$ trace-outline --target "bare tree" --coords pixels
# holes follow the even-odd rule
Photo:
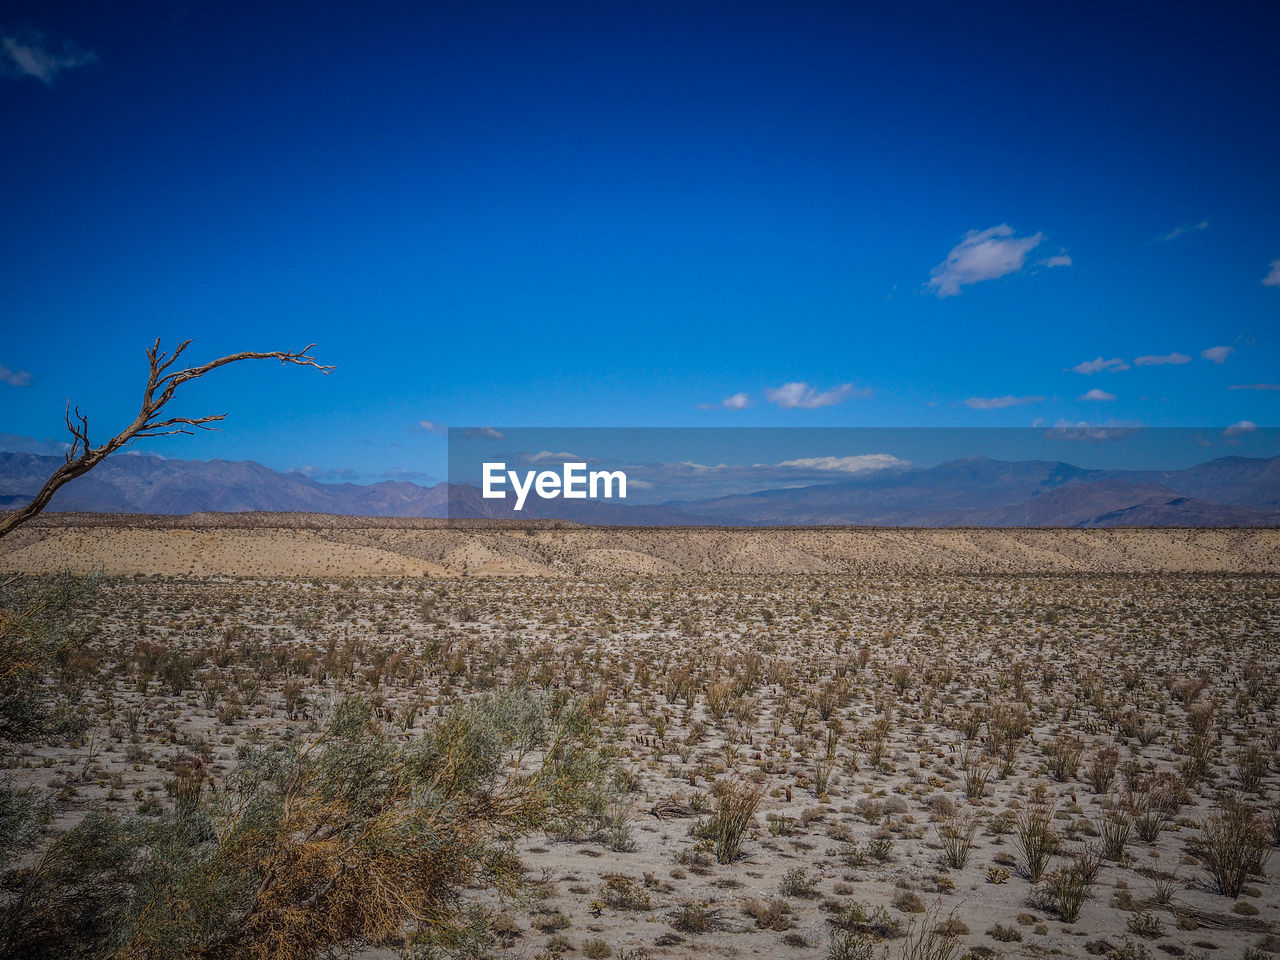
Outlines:
[[[180,343],[171,355],[160,350],[160,339],[146,350],[149,363],[149,373],[140,410],[134,421],[118,434],[96,448],[91,445],[87,419],[77,407],[73,411],[69,400],[66,413],[66,426],[74,438],[65,463],[50,476],[30,503],[0,518],[0,538],[42,511],[59,488],[87,472],[112,453],[136,439],[177,434],[193,434],[193,429],[217,430],[209,424],[225,419],[226,414],[160,419],[161,412],[182,384],[201,377],[215,369],[238,361],[258,359],[278,359],[284,364],[315,367],[327,376],[335,367],[319,365],[309,353],[314,343],[298,351],[244,352],[228,355],[198,366],[167,372],[192,342],[188,339]]]

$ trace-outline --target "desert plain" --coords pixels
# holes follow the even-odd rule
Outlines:
[[[0,542],[0,577],[32,579],[67,571],[95,576],[95,593],[77,616],[88,643],[48,681],[72,692],[90,726],[73,740],[23,746],[6,759],[8,777],[53,796],[55,831],[102,807],[124,816],[157,816],[175,802],[174,780],[197,759],[211,790],[235,767],[238,750],[316,734],[342,696],[361,693],[388,734],[412,741],[455,706],[510,689],[557,704],[584,704],[611,770],[589,827],[528,835],[518,845],[528,884],[518,897],[472,888],[464,896],[487,916],[482,954],[498,957],[1045,957],[1260,957],[1280,952],[1280,776],[1280,531],[1273,529],[622,529],[274,515],[177,517],[45,516]],[[1245,838],[1236,873],[1223,868],[1225,842]],[[734,808],[742,814],[737,837],[722,828]],[[363,948],[361,956],[392,956],[394,944]]]

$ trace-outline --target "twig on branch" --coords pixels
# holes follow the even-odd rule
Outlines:
[[[42,511],[59,488],[87,472],[112,453],[136,439],[181,434],[192,435],[195,429],[215,430],[210,424],[225,419],[226,414],[158,419],[159,415],[181,385],[199,378],[220,367],[243,360],[278,359],[282,364],[314,367],[326,375],[336,367],[319,364],[308,352],[316,345],[312,343],[298,351],[244,352],[228,355],[198,366],[168,372],[191,343],[190,339],[181,342],[171,354],[160,350],[159,338],[146,351],[149,363],[149,372],[140,410],[135,420],[119,433],[98,447],[91,445],[87,417],[68,403],[64,420],[73,440],[63,465],[51,475],[30,503],[0,518],[0,538]]]

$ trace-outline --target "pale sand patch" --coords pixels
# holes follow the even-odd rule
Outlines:
[[[662,528],[516,527],[479,523],[450,527],[438,521],[275,514],[206,514],[187,517],[47,517],[25,526],[0,543],[0,571],[33,572],[101,570],[111,574],[198,574],[244,576],[488,576],[689,574],[990,573],[1280,573],[1280,529],[1116,529]]]

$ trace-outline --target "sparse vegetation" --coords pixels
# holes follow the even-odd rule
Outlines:
[[[2,897],[8,938],[39,958],[112,934],[142,958],[217,941],[228,956],[245,955],[281,919],[296,956],[364,938],[440,956],[514,949],[524,955],[621,956],[640,948],[624,929],[646,930],[648,950],[695,950],[700,938],[745,928],[742,943],[784,957],[942,956],[907,950],[1000,947],[988,930],[1067,953],[1079,946],[1056,920],[1104,940],[1109,950],[1144,949],[1147,912],[1166,928],[1199,922],[1201,937],[1239,953],[1259,938],[1246,928],[1271,910],[1278,777],[1273,761],[1280,689],[1266,665],[1276,613],[1269,579],[1186,577],[1174,589],[1151,578],[991,576],[925,578],[887,573],[877,576],[578,578],[100,578],[92,602],[71,602],[58,617],[61,640],[32,675],[52,725],[37,739],[15,739],[3,758],[0,838],[12,852]],[[417,847],[399,833],[443,813],[406,785],[423,782],[430,752],[494,759],[461,764],[490,787],[463,790],[474,803],[495,792],[457,853],[473,863],[432,887],[445,907],[424,907],[405,860]],[[389,896],[338,909],[350,875],[384,877]],[[1009,903],[968,933],[946,913],[974,903]],[[260,907],[236,887],[265,864],[280,865]],[[357,703],[364,722],[340,746],[329,724]],[[333,822],[334,845],[316,848],[292,838]],[[6,585],[22,594],[56,587],[52,579],[17,578]],[[341,788],[322,764],[347,754]],[[533,557],[554,541],[521,534]],[[1213,891],[1230,891],[1239,876],[1238,912]],[[210,934],[206,916],[244,921]],[[414,770],[386,781],[359,771]],[[492,891],[519,887],[525,895],[497,901]],[[404,895],[422,922],[390,904]],[[263,798],[288,798],[288,816]]]

